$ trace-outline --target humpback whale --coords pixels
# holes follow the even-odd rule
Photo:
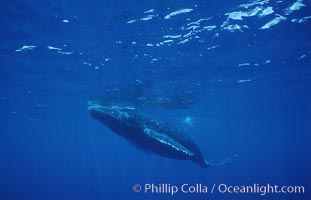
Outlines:
[[[153,119],[139,114],[132,109],[125,109],[108,106],[109,107],[94,103],[90,103],[88,109],[92,117],[98,120],[107,126],[114,132],[125,138],[146,151],[155,153],[161,156],[181,160],[190,160],[203,167],[215,166],[207,161],[204,157],[199,147],[193,137],[186,132],[170,124]],[[217,165],[223,165],[226,162],[223,162]]]

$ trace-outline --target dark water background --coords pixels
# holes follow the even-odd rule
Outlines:
[[[311,71],[310,52],[310,20],[300,23],[294,21],[311,15],[310,1],[303,1],[304,7],[286,16],[287,19],[268,29],[259,29],[279,14],[285,17],[285,10],[296,1],[270,2],[266,6],[273,6],[275,13],[264,17],[246,17],[241,20],[232,21],[249,27],[233,32],[222,29],[221,25],[226,19],[225,13],[241,10],[238,6],[246,1],[150,1],[131,0],[127,1],[35,1],[27,0],[23,1],[1,1],[0,12],[0,200],[31,199],[182,199],[309,199],[310,195]],[[209,160],[218,161],[236,153],[240,157],[229,165],[207,169],[202,168],[188,161],[181,161],[164,158],[138,149],[89,116],[87,108],[89,99],[100,99],[136,104],[144,114],[173,123],[188,130],[197,140],[203,152]],[[137,183],[168,183],[173,185],[202,183],[208,186],[223,183],[230,185],[274,184],[279,185],[304,185],[306,194],[268,194],[264,196],[257,194],[196,194],[188,195],[180,193],[173,196],[166,194],[146,194],[133,192],[132,186]],[[199,33],[185,44],[177,44],[177,39],[170,45],[148,46],[165,40],[164,35],[186,34],[186,23],[213,16],[206,24],[218,26],[213,30]],[[185,90],[193,92],[180,101],[175,99],[164,106],[152,97],[183,94]],[[183,8],[193,8],[192,12],[177,15],[167,20],[163,19],[167,14]],[[138,20],[149,14],[143,12],[154,8],[155,17],[149,21]],[[107,88],[123,88],[120,96],[109,93]],[[35,49],[18,51],[23,45],[35,45]],[[191,104],[182,104],[188,98],[192,99]],[[63,50],[48,49],[49,45]],[[137,101],[137,96],[147,100]],[[66,55],[60,52],[73,52]],[[134,18],[136,22],[128,24]],[[243,66],[238,64],[249,63]]]

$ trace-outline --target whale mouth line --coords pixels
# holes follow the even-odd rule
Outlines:
[[[104,107],[98,104],[89,104],[88,109],[90,111],[95,110],[99,108],[103,108]]]

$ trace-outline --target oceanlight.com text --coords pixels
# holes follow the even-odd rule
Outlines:
[[[166,183],[157,184],[153,183],[147,183],[145,184],[136,184],[132,187],[134,192],[141,192],[147,194],[166,194],[173,195],[178,193],[191,194],[211,194],[216,193],[223,194],[227,193],[228,194],[255,194],[263,196],[269,194],[304,194],[305,190],[304,186],[281,185],[283,186],[268,183],[264,185],[257,184],[247,185],[230,185],[222,183],[223,184],[214,184],[210,185],[201,183],[191,184],[186,183],[179,185],[177,185]]]

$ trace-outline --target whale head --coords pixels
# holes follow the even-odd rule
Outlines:
[[[89,105],[88,109],[92,117],[96,119],[107,126],[111,129],[119,134],[124,134],[124,133],[129,126],[133,125],[133,120],[131,120],[132,117],[130,108],[122,108],[115,106],[106,106],[94,103],[89,103]]]
[[[111,106],[105,106],[98,104],[90,104],[88,108],[88,109],[90,112],[91,116],[99,120],[104,122],[113,121],[121,122],[129,119],[130,115],[129,116],[128,112],[122,110]]]

